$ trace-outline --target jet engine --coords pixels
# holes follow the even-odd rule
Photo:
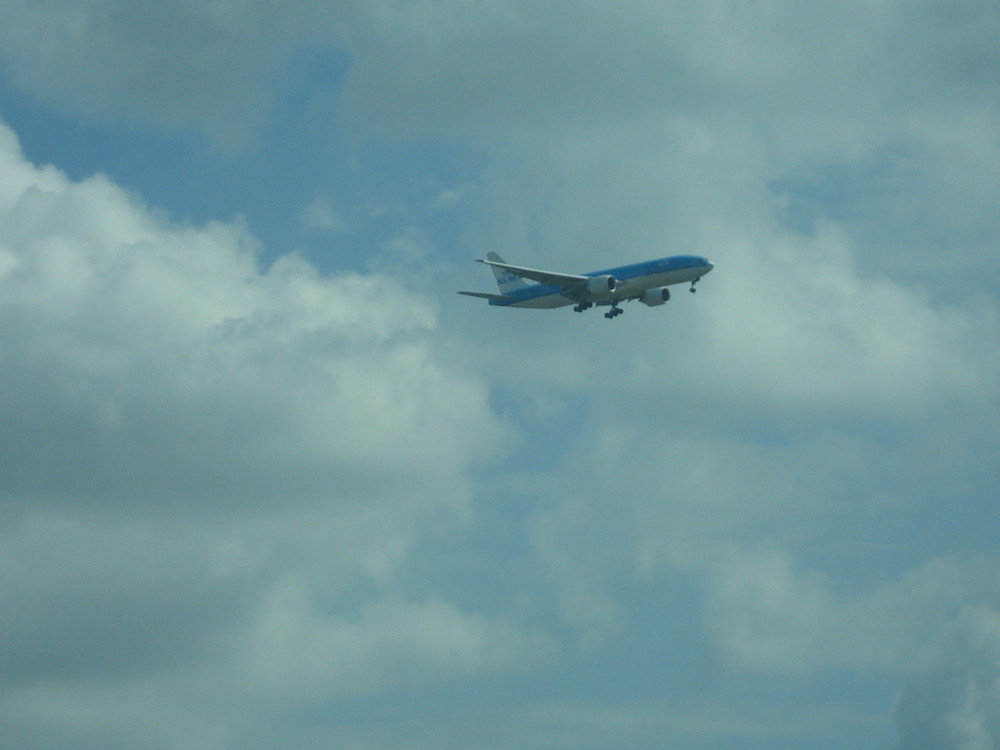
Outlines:
[[[617,280],[611,275],[603,275],[590,278],[586,284],[586,289],[589,295],[598,296],[614,292],[618,285]]]
[[[644,304],[648,306],[658,306],[663,304],[670,299],[670,292],[668,288],[663,287],[661,288],[649,289],[643,292],[639,299]]]

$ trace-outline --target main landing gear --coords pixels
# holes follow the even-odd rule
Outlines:
[[[613,304],[608,312],[604,313],[604,318],[611,319],[623,313],[623,310],[619,307],[617,302]],[[572,308],[575,312],[582,312],[589,309],[595,305],[591,302],[580,302]]]

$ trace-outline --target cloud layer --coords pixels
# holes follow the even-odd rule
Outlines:
[[[11,128],[0,126],[0,692],[0,734],[19,747],[191,748],[300,746],[654,748],[894,745],[903,750],[979,750],[1000,743],[996,520],[1000,316],[995,259],[1000,162],[996,3],[716,3],[344,2],[75,2],[7,2],[0,51],[9,85],[44,108],[95,128],[205,133],[215,161],[275,162],[255,188],[283,205],[302,252],[264,246],[251,229],[258,216],[191,223],[102,173],[79,180],[25,157]],[[517,262],[574,272],[679,252],[705,254],[717,264],[697,295],[678,293],[665,309],[628,308],[623,319],[496,310],[451,293],[492,279],[468,259],[492,249]],[[321,52],[344,57],[335,77],[304,64]],[[173,153],[141,156],[151,175],[165,174]]]
[[[439,670],[443,675],[504,668],[536,646],[516,624],[467,614],[447,602],[375,594],[428,523],[455,524],[470,497],[469,468],[503,448],[506,429],[490,412],[483,384],[455,373],[431,343],[437,320],[434,302],[384,277],[347,274],[328,278],[293,256],[262,269],[255,242],[238,223],[196,227],[172,223],[99,175],[75,184],[53,168],[35,168],[20,155],[13,133],[4,128],[0,193],[0,346],[3,352],[3,456],[4,722],[6,737],[24,739],[45,727],[102,743],[166,719],[170,712],[198,712],[170,683],[229,696],[249,690],[251,703],[333,690],[333,694],[364,692]],[[336,602],[359,596],[354,619]],[[152,746],[194,746],[181,738]]]

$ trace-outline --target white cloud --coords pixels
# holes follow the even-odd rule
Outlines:
[[[998,317],[994,306],[945,307],[934,304],[886,277],[866,277],[863,268],[865,261],[836,230],[830,230],[813,239],[793,239],[779,235],[750,241],[723,236],[720,242],[720,272],[705,283],[718,299],[707,312],[713,319],[706,332],[711,353],[707,368],[720,389],[778,408],[835,410],[839,413],[913,415],[925,413],[946,401],[949,393],[997,395],[996,364],[991,353],[983,351],[979,342],[997,330]]]
[[[350,231],[350,227],[348,223],[341,215],[330,198],[320,195],[307,205],[300,214],[300,221],[303,228],[310,231],[321,230],[340,233]]]
[[[414,681],[432,670],[445,678],[515,668],[546,648],[534,634],[512,621],[475,614],[443,599],[381,597],[421,533],[462,523],[471,495],[470,470],[502,452],[510,435],[491,412],[484,384],[455,372],[434,348],[435,304],[398,283],[377,275],[323,276],[301,258],[285,257],[262,269],[254,240],[240,223],[187,226],[165,219],[101,176],[73,183],[52,168],[38,169],[24,162],[8,129],[0,137],[0,339],[4,525],[0,579],[7,596],[0,719],[8,737],[25,737],[45,726],[101,745],[180,718],[191,730],[146,741],[149,748],[214,746],[254,717],[240,706],[251,686],[262,702],[311,700],[310,685],[331,695]],[[199,682],[215,686],[220,707],[214,719],[183,696]],[[117,720],[100,725],[89,718],[92,710],[112,711]]]
[[[552,646],[515,623],[465,612],[449,603],[438,600],[407,602],[390,599],[366,605],[344,617],[324,615],[315,598],[296,581],[280,581],[264,595],[248,632],[235,643],[233,673],[223,675],[255,700],[273,704],[279,694],[289,707],[309,702],[312,696],[321,695],[328,699],[406,686],[424,689],[442,681],[473,676],[481,672],[521,671],[537,660],[547,658]]]
[[[351,482],[392,482],[401,488],[418,477],[450,483],[461,466],[493,441],[484,388],[452,377],[434,359],[425,336],[436,324],[433,304],[384,277],[348,274],[326,279],[300,258],[283,257],[266,270],[259,268],[255,242],[239,224],[198,227],[169,225],[101,176],[74,185],[53,171],[16,171],[5,172],[4,187],[2,336],[9,354],[4,363],[9,485],[21,492],[83,492],[116,486],[119,500],[134,493],[194,497],[207,483],[232,499],[279,495],[306,489],[351,495]]]
[[[787,554],[765,550],[731,550],[721,555],[708,578],[706,628],[724,658],[767,671],[813,672],[817,670],[856,671],[876,670],[897,676],[910,668],[925,645],[958,621],[960,611],[976,602],[989,603],[993,597],[995,560],[961,558],[934,560],[907,572],[902,578],[860,591],[839,590],[835,578],[799,568]]]

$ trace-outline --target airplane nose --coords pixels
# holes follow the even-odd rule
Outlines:
[[[705,273],[709,272],[714,268],[714,264],[706,259],[705,262],[706,269]]]

